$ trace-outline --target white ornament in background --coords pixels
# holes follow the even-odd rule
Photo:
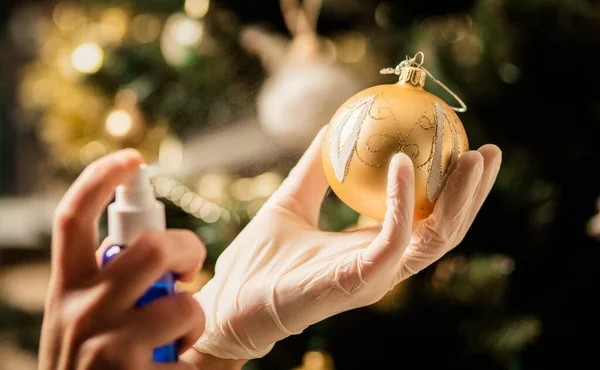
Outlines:
[[[285,146],[301,150],[306,148],[321,128],[327,124],[339,106],[355,93],[360,90],[361,86],[347,70],[335,64],[316,61],[317,62],[288,66],[278,71],[266,81],[259,94],[257,102],[258,119],[264,131]]]
[[[301,5],[297,0],[280,0],[282,13],[286,25],[292,36],[291,40],[281,34],[268,31],[255,26],[249,26],[242,32],[241,43],[248,53],[259,58],[268,76],[258,95],[257,102],[258,121],[265,132],[287,148],[300,151],[306,149],[321,127],[326,125],[341,104],[364,87],[365,81],[358,75],[336,60],[335,45],[316,34],[316,26],[321,7],[321,0],[304,0]]]

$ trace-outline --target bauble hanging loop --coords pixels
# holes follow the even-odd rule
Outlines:
[[[432,80],[447,92],[459,103],[460,107],[452,107],[453,110],[457,112],[467,112],[467,107],[460,97],[444,84],[433,76],[429,71],[422,66],[424,62],[424,52],[418,51],[412,59],[407,56],[405,60],[401,62],[394,68],[385,68],[380,70],[380,74],[395,74],[400,76],[399,80],[402,84],[409,81],[414,85],[424,86],[425,80],[425,76],[429,76]],[[420,59],[417,63],[417,61],[420,56]]]

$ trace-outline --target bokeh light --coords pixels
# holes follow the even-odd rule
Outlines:
[[[204,203],[206,204],[202,205],[198,213],[199,213],[199,217],[203,220],[208,223],[212,223],[216,222],[219,218],[221,213],[219,208],[216,204],[212,203]]]
[[[505,83],[510,84],[514,84],[519,80],[521,72],[519,68],[515,65],[511,63],[505,63],[501,65],[499,72],[500,77]]]
[[[106,119],[106,129],[109,134],[113,136],[118,138],[126,136],[130,132],[133,127],[133,119],[130,113],[126,111],[122,110],[115,110],[108,115]]]
[[[378,26],[383,29],[391,28],[390,10],[391,10],[390,4],[386,2],[382,2],[377,5],[375,12],[375,21]]]
[[[191,17],[199,19],[204,17],[207,13],[209,9],[210,4],[210,0],[185,0],[185,13]]]
[[[108,150],[106,146],[100,141],[96,140],[90,142],[81,148],[81,159],[84,164],[88,164],[106,154],[107,154]]]
[[[104,53],[101,47],[95,43],[89,42],[90,43],[85,43],[79,46],[72,52],[71,61],[74,68],[81,73],[91,74],[100,70],[102,66],[104,57]]]
[[[198,193],[207,198],[214,200],[220,199],[224,197],[228,191],[227,187],[229,186],[230,181],[226,176],[217,174],[205,174],[200,180],[198,184]]]
[[[61,30],[66,32],[74,30],[83,26],[87,23],[87,19],[84,11],[81,6],[73,2],[59,2],[54,8],[52,15],[53,20],[57,27]]]
[[[128,20],[127,14],[122,9],[116,8],[110,8],[104,12],[100,20],[100,30],[99,28],[100,37],[107,42],[120,42],[127,32]]]
[[[159,164],[165,171],[174,172],[178,170],[182,167],[183,163],[183,145],[181,141],[176,137],[172,135],[168,135],[161,141],[159,149]]]
[[[199,42],[202,37],[203,33],[203,25],[199,22],[193,19],[187,18],[182,18],[173,25],[172,33],[174,38],[180,45],[185,46],[191,46],[195,45]]]
[[[356,32],[350,32],[338,37],[336,41],[337,53],[339,60],[345,63],[356,63],[360,61],[364,58],[367,51],[367,39],[363,34]]]
[[[168,18],[164,25],[161,37],[161,49],[164,59],[171,65],[177,67],[181,67],[189,64],[193,59],[197,52],[194,48],[201,42],[204,31],[203,24],[199,21],[189,17],[183,13],[175,13]]]
[[[156,15],[152,14],[139,14],[132,20],[131,31],[133,39],[141,43],[148,43],[157,40],[160,34],[161,30],[161,21]]]

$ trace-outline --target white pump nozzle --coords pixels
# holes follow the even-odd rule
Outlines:
[[[156,201],[155,200],[153,189],[150,182],[147,165],[142,164],[139,171],[130,178],[128,182],[117,187],[115,201],[123,206],[136,207],[144,207]]]
[[[155,199],[153,188],[151,184],[147,165],[142,165],[137,173],[130,178],[128,182],[117,187],[116,191],[115,202],[110,205],[108,209],[108,223],[109,239],[112,244],[126,245],[132,242],[137,238],[145,231],[152,230],[162,231],[166,228],[164,205]]]

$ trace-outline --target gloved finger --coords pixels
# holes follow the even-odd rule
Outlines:
[[[495,145],[491,144],[487,144],[478,149],[478,151],[483,157],[484,167],[481,181],[475,195],[471,206],[465,219],[462,224],[453,244],[457,245],[462,241],[491,190],[494,184],[500,168],[502,157],[502,151]]]
[[[158,232],[154,231],[145,233],[133,243],[125,248],[101,270],[98,276],[99,280],[105,282],[106,288],[106,296],[110,297],[110,302],[106,303],[114,310],[122,310],[133,306],[146,290],[166,272],[170,271],[181,276],[192,277],[200,268],[206,256],[206,249],[197,236],[192,231],[171,229],[164,232]],[[108,253],[112,247],[108,247]]]
[[[132,339],[150,348],[155,348],[174,341],[178,341],[179,351],[183,352],[192,346],[195,341],[200,337],[204,330],[205,319],[203,311],[199,303],[186,291],[175,295],[163,297],[142,307],[130,311],[124,319],[125,330]]]
[[[274,201],[275,203],[288,209],[309,222],[313,226],[317,225],[321,206],[328,184],[322,164],[321,153],[321,146],[326,135],[326,127],[323,127],[304,154],[277,191],[273,195],[270,201]]]
[[[482,176],[483,166],[483,159],[481,154],[476,151],[469,151],[461,156],[455,168],[452,172],[436,204],[432,215],[422,223],[420,228],[414,232],[414,238],[400,260],[397,281],[400,281],[420,271],[438,259],[450,250],[455,245],[451,245],[455,234],[467,214]]]
[[[413,164],[409,157],[402,153],[398,153],[391,161],[388,173],[387,192],[387,207],[385,216],[380,232],[369,246],[361,251],[361,258],[362,260],[376,265],[385,260],[397,261],[403,254],[410,241],[414,209],[414,171]]]
[[[97,227],[96,222],[103,210],[111,199],[116,187],[132,175],[142,162],[142,156],[135,150],[127,149],[106,156],[89,165],[75,181],[63,197],[56,209],[53,226],[52,239],[52,272],[54,277],[53,281],[66,285],[80,283],[97,273],[97,265],[94,259],[94,253],[97,243]]]

